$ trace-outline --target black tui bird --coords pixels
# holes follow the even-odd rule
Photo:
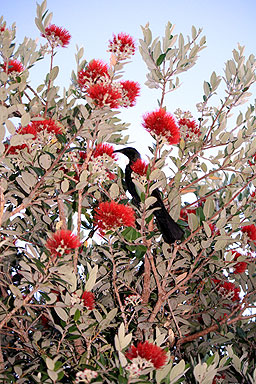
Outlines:
[[[162,201],[160,192],[158,189],[154,189],[151,195],[157,199],[157,201],[149,207],[156,210],[153,211],[155,217],[159,228],[163,236],[164,241],[169,244],[173,243],[177,240],[180,240],[183,236],[184,232],[175,221],[171,218]],[[130,194],[132,195],[134,204],[139,207],[140,200],[141,201],[136,189],[135,185],[132,180],[132,172],[133,172],[131,167],[137,160],[141,158],[140,153],[136,149],[131,147],[129,147],[114,151],[115,153],[119,152],[125,155],[129,158],[129,162],[125,170],[125,179],[127,188]]]

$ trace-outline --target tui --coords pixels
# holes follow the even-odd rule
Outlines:
[[[158,189],[154,189],[151,195],[157,199],[157,201],[149,207],[156,210],[153,212],[156,219],[157,224],[163,236],[164,241],[169,244],[173,243],[177,240],[180,240],[183,236],[184,232],[175,221],[171,218],[162,201],[160,192]],[[133,198],[134,205],[139,206],[140,201],[141,201],[136,189],[135,185],[132,180],[132,170],[131,166],[141,157],[139,153],[136,149],[131,147],[113,151],[118,152],[125,155],[129,158],[129,162],[125,170],[125,179],[127,188],[129,192]]]

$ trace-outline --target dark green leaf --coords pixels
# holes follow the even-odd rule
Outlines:
[[[128,241],[133,241],[139,238],[140,236],[141,238],[141,234],[132,227],[127,227],[126,229],[122,231],[122,236]]]
[[[165,61],[166,53],[162,53],[164,54],[161,54],[158,58],[156,62],[157,66],[159,66],[163,63],[164,59]]]
[[[72,326],[68,328],[68,332],[71,333],[75,332],[76,330],[77,332],[77,328],[76,325],[72,325]]]
[[[56,361],[54,368],[54,371],[56,371],[61,368],[62,364],[62,362],[60,361]]]
[[[77,309],[74,315],[74,321],[77,322],[80,318],[81,314],[79,310]]]

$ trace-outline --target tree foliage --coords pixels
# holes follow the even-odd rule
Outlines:
[[[207,41],[194,26],[186,42],[182,34],[174,35],[174,25],[168,23],[162,40],[153,37],[149,25],[143,26],[139,50],[148,70],[146,85],[159,90],[158,110],[174,113],[180,137],[179,144],[171,145],[163,125],[161,134],[151,129],[152,140],[151,157],[134,180],[142,201],[139,207],[133,205],[126,193],[123,170],[119,168],[113,150],[125,146],[130,138],[124,133],[128,125],[118,118],[118,108],[133,106],[139,91],[138,83],[122,80],[123,70],[134,50],[132,37],[124,34],[117,35],[109,47],[111,55],[109,66],[100,61],[86,62],[82,47],[76,53],[77,69],[73,73],[70,87],[61,91],[57,85],[59,69],[54,63],[54,55],[69,42],[68,32],[51,24],[52,16],[45,1],[37,7],[36,25],[47,43],[39,48],[35,41],[26,37],[20,46],[15,43],[15,26],[7,27],[2,17],[0,27],[1,68],[0,73],[1,172],[0,187],[1,254],[0,261],[0,376],[3,383],[173,383],[256,383],[255,354],[255,309],[256,287],[255,260],[256,243],[255,210],[256,128],[255,105],[249,104],[250,88],[255,82],[256,59],[252,54],[246,59],[242,45],[233,50],[233,58],[227,61],[223,75],[212,74],[203,85],[202,101],[197,104],[197,117],[187,111],[167,111],[168,94],[179,87],[179,76],[194,66]],[[153,220],[151,192],[158,187],[170,215],[185,230],[184,240],[172,244],[165,243]],[[29,84],[29,70],[50,56],[50,70],[35,88]],[[95,219],[100,210],[105,224]]]

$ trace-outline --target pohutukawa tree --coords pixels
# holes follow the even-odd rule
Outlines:
[[[127,136],[122,135],[128,126],[115,116],[119,109],[134,107],[141,88],[136,81],[123,79],[123,69],[134,53],[137,44],[129,34],[121,32],[113,36],[107,48],[110,54],[109,64],[95,58],[87,63],[82,47],[76,54],[77,68],[72,74],[72,82],[68,90],[60,91],[57,81],[59,69],[54,63],[55,55],[64,47],[68,47],[71,37],[68,30],[51,23],[52,14],[47,12],[45,0],[37,9],[36,24],[41,34],[43,46],[28,38],[20,45],[15,44],[15,26],[10,27],[0,18],[0,84],[1,154],[0,205],[1,236],[0,281],[1,292],[0,313],[0,377],[2,383],[216,383],[256,383],[255,357],[255,310],[256,288],[255,262],[256,240],[255,214],[256,158],[256,130],[255,105],[248,104],[249,90],[255,81],[255,56],[244,57],[244,47],[238,45],[221,76],[213,72],[209,80],[204,82],[202,100],[197,105],[197,112],[193,117],[190,111],[170,110],[171,93],[179,86],[179,75],[193,67],[206,42],[201,30],[192,27],[191,35],[185,42],[182,34],[174,35],[173,25],[168,22],[163,39],[153,38],[149,25],[143,26],[139,49],[148,69],[146,86],[158,89],[159,100],[154,111],[145,111],[141,128],[150,133],[152,138],[151,156],[147,159],[136,155],[124,173],[117,164],[123,153],[118,150],[130,147]],[[41,59],[50,61],[49,71],[35,86],[29,82],[29,70]],[[158,225],[162,211],[164,219],[179,231],[179,235],[170,240]]]

